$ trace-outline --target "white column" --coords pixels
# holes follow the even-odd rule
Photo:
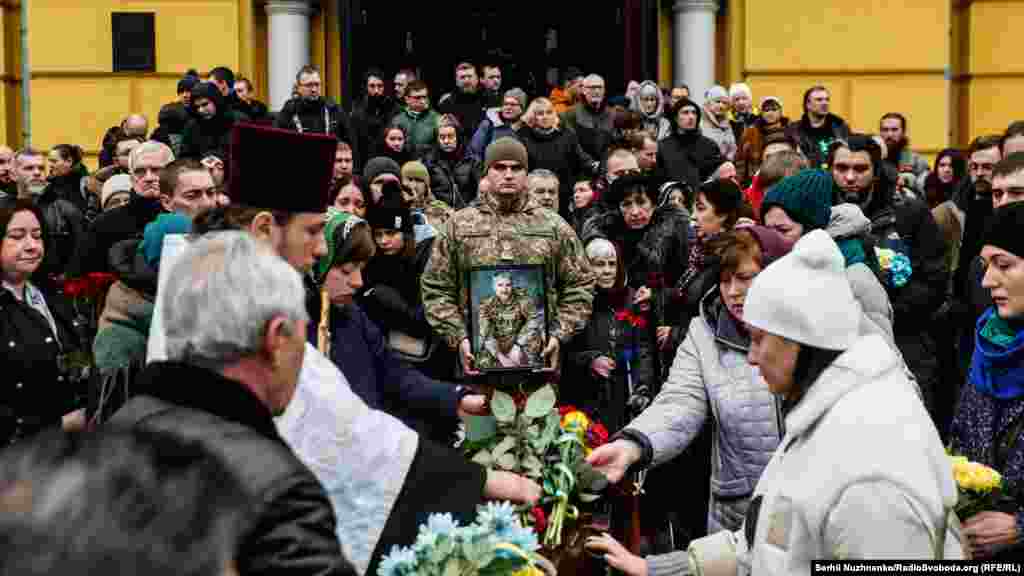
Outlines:
[[[310,19],[313,9],[308,0],[272,0],[265,5],[268,16],[269,100],[268,104],[273,111],[278,111],[291,96],[296,74],[301,67],[310,63]]]
[[[685,83],[690,87],[690,99],[702,104],[704,92],[716,83],[715,74],[715,45],[716,15],[719,5],[717,0],[676,0],[673,6],[674,20],[673,37],[674,80],[676,84]]]

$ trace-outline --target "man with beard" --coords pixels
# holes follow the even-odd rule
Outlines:
[[[450,347],[460,353],[462,369],[467,376],[478,376],[480,372],[471,347],[463,303],[469,301],[465,276],[471,268],[481,266],[528,264],[543,265],[547,301],[549,338],[541,352],[547,376],[558,371],[561,346],[585,327],[592,309],[594,279],[581,244],[571,226],[555,213],[540,207],[527,192],[528,156],[525,146],[518,140],[507,137],[493,142],[486,151],[484,175],[491,185],[490,192],[482,195],[480,203],[456,212],[444,226],[435,240],[431,257],[421,279],[423,302],[428,322]],[[514,382],[522,384],[521,376]]]
[[[299,96],[286,102],[278,114],[274,124],[276,128],[291,130],[301,133],[317,133],[333,135],[341,141],[348,142],[353,148],[357,158],[359,149],[354,139],[349,117],[347,113],[331,99],[322,96],[322,85],[320,73],[316,67],[306,65],[300,70],[296,77]]]
[[[379,149],[379,140],[385,124],[391,120],[399,110],[395,100],[385,94],[384,74],[378,69],[372,67],[365,75],[365,96],[354,104],[351,119],[352,130],[355,144],[360,153],[356,160],[361,168],[365,166],[370,157],[371,151]]]
[[[607,106],[605,98],[605,81],[600,75],[592,74],[584,79],[582,84],[584,100],[573,107],[568,111],[560,115],[562,128],[576,131],[581,148],[593,158],[603,158],[614,139],[615,129],[613,115]]]
[[[485,105],[483,97],[479,89],[479,82],[476,66],[468,62],[462,62],[456,66],[456,90],[443,95],[438,102],[438,111],[441,115],[452,114],[458,119],[463,128],[463,134],[471,135],[475,133],[484,116]]]
[[[48,186],[45,171],[45,156],[40,152],[30,148],[21,150],[15,155],[14,164],[18,193],[18,197],[32,199],[43,212],[46,235],[45,257],[41,270],[50,275],[63,275],[70,262],[76,247],[83,237],[83,217],[81,212],[74,204],[60,196],[56,187]]]
[[[929,333],[934,315],[944,303],[947,272],[944,255],[944,239],[926,204],[914,198],[894,204],[894,183],[889,180],[884,169],[881,148],[869,135],[853,134],[844,142],[833,145],[828,161],[837,195],[835,204],[850,203],[858,205],[866,217],[871,220],[871,236],[877,248],[888,248],[905,255],[910,261],[912,272],[908,280],[894,281],[883,269],[879,272],[887,292],[894,311],[894,328],[896,344],[917,381],[927,408],[935,419],[936,413],[935,399],[940,377],[933,336]],[[872,262],[874,254],[845,254],[849,264],[855,261]]]
[[[909,148],[909,140],[907,136],[907,126],[906,117],[899,113],[891,112],[881,116],[879,132],[887,148],[885,163],[893,168],[907,187],[912,188],[919,196],[923,191],[923,179],[930,169],[927,160]]]
[[[787,126],[786,133],[788,137],[799,143],[800,149],[808,159],[811,167],[824,167],[827,163],[829,146],[836,140],[849,137],[850,129],[843,119],[829,112],[830,94],[827,88],[819,85],[806,90],[803,101],[804,113],[799,122],[792,122]]]

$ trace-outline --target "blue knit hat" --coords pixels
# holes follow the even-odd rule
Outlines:
[[[767,191],[761,206],[761,221],[772,206],[780,206],[790,218],[803,226],[805,233],[815,229],[825,229],[830,221],[833,192],[833,183],[831,175],[824,171],[815,169],[808,169],[780,181]]]

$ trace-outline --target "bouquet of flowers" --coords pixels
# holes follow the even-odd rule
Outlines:
[[[467,526],[461,526],[448,514],[432,514],[426,524],[420,526],[416,542],[410,547],[394,546],[378,567],[378,576],[409,576],[490,575],[541,576],[555,573],[551,564],[535,553],[539,546],[534,530],[523,527],[513,506],[507,502],[487,504],[479,507],[476,522]]]
[[[903,253],[890,248],[882,248],[876,247],[875,250],[878,262],[888,285],[895,288],[899,288],[907,284],[912,273],[912,267],[909,258]]]
[[[536,390],[528,398],[521,392],[514,396],[496,389],[490,401],[494,426],[470,425],[462,449],[471,460],[489,468],[504,470],[530,477],[543,486],[544,496],[537,506],[520,510],[522,521],[543,536],[543,546],[550,551],[562,546],[566,520],[576,521],[580,514],[574,502],[591,503],[600,497],[596,494],[607,486],[607,479],[583,460],[591,450],[607,442],[609,431],[603,426],[572,406],[557,407],[555,390],[549,385]]]
[[[94,272],[80,278],[66,279],[61,283],[61,291],[72,303],[75,316],[72,322],[80,342],[91,343],[96,336],[101,298],[117,279],[114,274]],[[73,381],[88,378],[93,364],[90,345],[62,357],[63,369]]]
[[[954,478],[957,484],[958,492],[958,499],[955,511],[962,522],[984,510],[994,510],[999,508],[998,502],[1003,483],[1001,475],[995,470],[981,463],[969,461],[965,456],[950,456]]]

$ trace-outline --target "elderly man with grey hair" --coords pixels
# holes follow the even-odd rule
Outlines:
[[[539,205],[552,211],[558,214],[559,208],[559,192],[560,182],[558,176],[550,170],[541,168],[531,171],[528,176],[527,185],[528,191],[531,198],[536,201]]]
[[[584,100],[569,110],[560,115],[562,127],[576,132],[580,145],[587,154],[594,158],[603,158],[614,139],[614,120],[612,114],[607,105],[604,79],[595,73],[585,77],[582,84]]]
[[[299,273],[267,246],[244,232],[225,232],[195,240],[176,261],[161,292],[162,301],[175,303],[165,307],[164,326],[169,360],[148,365],[135,381],[136,395],[115,413],[107,425],[167,433],[199,443],[222,459],[242,481],[244,490],[256,509],[236,558],[240,574],[299,574],[322,575],[356,574],[344,558],[335,535],[336,519],[324,489],[311,471],[300,461],[277,432],[273,417],[284,412],[295,394],[306,348],[306,329],[309,319],[305,308],[303,284]]]
[[[164,144],[156,141],[147,141],[132,150],[129,159],[129,170],[132,181],[133,193],[128,204],[100,215],[93,223],[70,266],[67,275],[74,277],[90,272],[112,272],[108,256],[112,247],[119,242],[135,238],[141,235],[146,225],[156,219],[163,210],[159,201],[160,189],[160,174],[163,168],[175,160],[172,150]]]

